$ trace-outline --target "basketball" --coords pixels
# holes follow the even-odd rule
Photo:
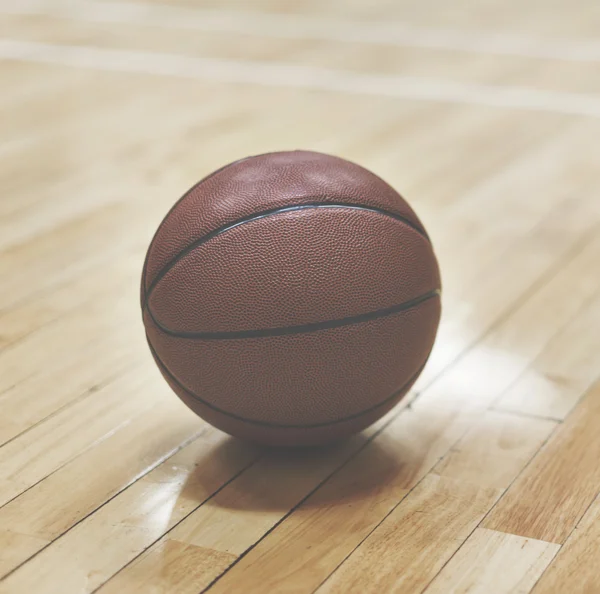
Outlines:
[[[383,180],[358,165],[336,157],[309,151],[290,151],[248,157],[221,168],[195,185],[176,203],[160,225],[150,245],[142,273],[141,302],[147,338],[153,356],[166,381],[186,405],[212,425],[236,437],[270,445],[315,445],[337,440],[364,429],[393,408],[409,390],[424,367],[433,346],[440,317],[440,275],[432,245],[421,221],[403,198]]]

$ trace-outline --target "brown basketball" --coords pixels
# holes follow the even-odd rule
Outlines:
[[[164,377],[183,402],[215,427],[242,438],[273,445],[312,445],[335,440],[364,429],[396,405],[416,380],[426,362],[434,341],[440,317],[440,279],[436,259],[423,225],[404,199],[381,179],[360,166],[332,156],[306,151],[293,151],[249,157],[226,166],[199,182],[176,203],[159,227],[148,251],[143,273],[141,294],[144,322],[151,351]]]

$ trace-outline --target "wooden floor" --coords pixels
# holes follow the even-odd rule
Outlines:
[[[0,0],[0,529],[1,594],[306,593],[600,593],[600,14],[596,0],[457,0],[427,0],[179,1]],[[357,438],[324,450],[293,453],[268,451],[233,440],[199,420],[171,393],[148,354],[138,307],[138,282],[146,246],[167,209],[189,186],[218,166],[249,154],[302,147],[336,154],[363,164],[389,181],[409,199],[429,229],[443,270],[444,316],[432,360],[405,404]]]

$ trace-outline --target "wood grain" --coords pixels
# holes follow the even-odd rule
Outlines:
[[[134,253],[127,257],[120,258],[118,264],[111,260],[94,268],[88,273],[78,276],[47,291],[35,294],[21,302],[16,306],[0,312],[0,321],[3,330],[1,347],[5,348],[25,339],[32,334],[81,308],[86,308],[89,304],[101,299],[105,303],[115,298],[115,294],[128,295],[131,288],[130,279],[138,274],[141,254]]]
[[[480,372],[471,382],[470,391],[486,398],[492,392],[497,394],[505,390],[526,369],[528,361],[539,354],[551,338],[569,322],[597,291],[600,282],[596,276],[588,274],[593,261],[600,252],[600,237],[595,226],[573,249],[570,259],[564,265],[556,268],[527,295],[511,313],[508,323],[498,325],[487,335],[479,348],[473,350],[452,369],[451,374],[459,376],[472,359],[477,359]],[[438,393],[434,390],[427,396],[433,398]],[[522,333],[524,328],[528,329],[527,334]]]
[[[556,422],[540,419],[519,418],[512,415],[493,412],[487,412],[442,459],[433,469],[433,473],[462,480],[483,486],[505,489],[509,486],[521,468],[523,468],[557,427]]]
[[[5,481],[0,496],[0,506],[6,503],[88,449],[107,438],[120,428],[126,425],[145,409],[149,408],[158,401],[156,392],[137,392],[137,398],[131,396],[137,390],[150,387],[150,382],[144,377],[130,372],[122,381],[88,396],[50,418],[47,422],[39,425],[6,444],[0,450],[0,470]]]
[[[442,319],[439,335],[438,348],[434,352],[424,376],[427,380],[419,382],[416,387],[424,386],[443,369],[455,361],[462,352],[477,341],[483,328],[487,330],[495,324],[499,318],[508,317],[530,291],[538,289],[555,274],[557,262],[570,260],[578,245],[593,233],[598,219],[597,208],[586,203],[563,199],[535,225],[523,233],[523,237],[514,237],[509,248],[500,250],[488,246],[483,253],[496,255],[489,261],[488,256],[464,263],[467,253],[462,258],[454,257],[453,248],[442,246],[438,251],[442,268],[448,271],[450,278],[444,283],[444,298],[451,308],[451,312]],[[563,239],[555,243],[552,239],[559,236]],[[495,246],[504,245],[496,239]],[[461,238],[451,238],[454,244]]]
[[[265,0],[242,3],[142,0],[136,5],[117,0],[107,3],[4,2],[0,8],[0,27],[7,32],[0,44],[0,138],[0,593],[7,594],[122,592],[296,592],[529,592],[538,578],[537,592],[596,592],[598,536],[598,337],[600,277],[595,273],[600,255],[599,153],[593,149],[600,133],[598,13],[592,0],[576,0],[567,8],[532,1],[395,3],[332,0],[288,4]],[[148,241],[171,204],[203,175],[247,154],[302,147],[337,154],[370,168],[405,195],[427,227],[440,261],[444,287],[443,320],[430,362],[398,414],[343,445],[304,454],[267,451],[229,439],[196,418],[169,392],[148,354],[139,317],[139,275]]]
[[[134,564],[131,570],[112,582],[110,586],[99,589],[104,593],[118,593],[123,592],[144,594],[148,592],[154,594],[169,594],[175,592],[179,594],[197,594],[198,590],[196,584],[209,583],[215,574],[222,572],[235,561],[236,555],[204,548],[175,540],[167,539],[162,541],[147,555]]]
[[[531,432],[512,434],[513,420],[489,414],[484,422],[463,438],[454,452],[450,453],[385,519],[318,590],[323,592],[366,591],[413,592],[425,587],[477,525],[521,468],[531,452],[536,450],[554,425],[544,421],[532,420]],[[463,477],[463,469],[481,468],[479,472]],[[500,450],[506,454],[501,460],[496,457]],[[524,433],[528,433],[528,441],[521,441]],[[401,561],[398,565],[397,551]]]
[[[40,507],[40,512],[29,521],[26,530],[47,533],[54,540],[52,546],[41,550],[48,542],[21,533],[2,532],[0,536],[2,544],[17,546],[3,563],[8,568],[14,568],[34,553],[39,553],[30,562],[16,570],[2,583],[6,591],[21,592],[31,591],[91,592],[199,506],[229,480],[253,462],[259,453],[256,449],[227,438],[215,430],[208,430],[181,451],[167,458],[96,511],[87,516],[81,512],[92,511],[102,500],[104,493],[93,488],[80,488],[78,496],[64,501],[67,516],[65,520],[56,519],[51,531],[43,528],[48,516],[57,511],[55,501],[44,502],[41,491],[30,498]],[[25,523],[28,519],[21,517],[16,506],[11,521]],[[74,503],[88,506],[88,510],[75,510],[70,507]],[[73,474],[64,478],[73,480]]]
[[[552,563],[533,590],[534,594],[547,594],[565,591],[579,592],[583,594],[592,594],[600,590],[600,572],[598,571],[597,560],[600,553],[600,497],[597,497],[569,537]]]
[[[212,498],[188,516],[171,531],[117,575],[100,592],[121,592],[129,581],[141,572],[149,577],[160,568],[147,559],[156,555],[156,549],[164,546],[167,540],[193,545],[203,551],[228,553],[235,559],[282,519],[296,505],[341,465],[364,444],[364,437],[324,451],[289,453],[271,453],[238,477]],[[205,571],[200,574],[190,574],[187,583],[178,582],[177,588],[197,590],[205,587],[222,572],[223,568],[214,565],[211,571]],[[164,592],[172,591],[176,586],[168,581],[168,576],[162,576]],[[171,566],[175,575],[180,575],[183,570],[174,568],[180,562],[174,558]]]
[[[528,594],[542,573],[551,562],[559,549],[559,545],[525,538],[513,535],[477,528],[423,593],[428,594]]]
[[[10,535],[11,543],[10,564],[3,556],[0,562],[0,576],[4,575],[31,556],[31,538],[43,540],[50,542],[58,537],[125,487],[158,464],[164,458],[169,458],[180,444],[192,439],[202,430],[195,419],[175,401],[158,402],[150,411],[144,411],[93,447],[65,464],[17,497],[0,509],[0,527]],[[16,553],[22,540],[24,544],[22,554]],[[94,468],[104,468],[103,472],[89,472]],[[52,496],[57,493],[61,493],[60,499]]]
[[[526,470],[514,483],[483,524],[486,528],[560,544],[565,541],[600,490],[600,468],[597,462],[600,457],[600,435],[597,430],[600,419],[600,383],[597,382],[565,422],[533,460]]]
[[[495,404],[495,408],[534,415],[564,419],[595,380],[600,368],[600,336],[596,331],[600,324],[600,297],[594,296],[571,321],[565,328],[555,335],[545,348],[522,375]],[[572,348],[575,343],[579,348]]]
[[[442,516],[448,511],[458,524],[446,527],[448,536],[460,526],[471,526],[485,500],[488,508],[554,427],[551,422],[491,413],[461,440],[457,445],[431,472],[437,477],[444,476],[425,487],[418,483],[464,430],[464,423],[452,424],[447,416],[434,409],[423,413],[407,412],[391,425],[382,437],[386,452],[398,452],[403,465],[387,479],[386,470],[394,458],[376,454],[377,441],[358,456],[287,519],[274,533],[270,534],[254,548],[212,588],[211,592],[225,592],[243,589],[248,592],[260,592],[265,586],[275,592],[291,580],[299,591],[313,591],[374,530],[379,533],[378,524],[387,516],[384,526],[394,517],[393,525],[382,539],[386,539],[391,551],[405,551],[414,535],[413,527],[400,538],[396,547],[392,543],[396,529],[413,517],[413,503],[398,503],[414,488],[406,501],[426,499],[428,503],[418,504],[431,511],[423,514],[423,521],[435,532],[450,519],[437,515],[437,501]],[[420,563],[425,557],[435,564],[440,549],[439,540],[435,538],[435,553],[412,550],[408,552],[403,571],[415,576],[435,569]],[[452,488],[454,478],[466,487],[464,503],[456,502],[445,506],[437,499]],[[339,591],[371,591],[364,582],[344,581]],[[377,575],[385,572],[376,560],[380,552],[373,552],[357,572],[369,570],[365,567],[371,562]],[[426,534],[418,547],[423,547],[432,534]],[[385,591],[393,586],[388,582],[378,584]],[[448,540],[455,547],[461,534]],[[414,531],[421,532],[426,526],[419,524]],[[319,542],[319,534],[327,533],[327,538]],[[420,512],[414,518],[421,518]]]
[[[422,590],[454,552],[460,542],[466,539],[501,493],[495,488],[481,488],[474,484],[430,474],[418,486],[351,556],[318,590],[319,594],[330,593],[343,593],[351,591],[372,592],[408,593]]]

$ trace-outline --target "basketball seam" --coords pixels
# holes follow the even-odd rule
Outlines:
[[[147,286],[147,266],[152,248],[161,230],[170,216],[183,201],[195,190],[202,184],[218,174],[232,166],[244,161],[255,158],[268,155],[273,153],[262,153],[264,154],[254,155],[239,159],[227,164],[208,174],[195,184],[176,201],[163,218],[156,231],[149,245],[144,261],[142,273],[142,285],[144,300],[141,307],[145,307],[149,290]]]
[[[177,338],[189,340],[234,340],[259,338],[309,333],[336,328],[353,325],[386,317],[411,309],[441,294],[441,289],[435,289],[397,305],[382,309],[337,319],[282,327],[244,330],[204,332],[181,332],[172,330],[163,326],[156,320],[150,307],[147,307],[147,311],[158,330],[167,335]]]
[[[401,222],[415,231],[431,245],[430,240],[426,232],[406,217],[380,208],[362,204],[339,202],[309,202],[300,204],[288,205],[255,213],[226,224],[204,235],[187,246],[161,268],[145,291],[145,300],[144,307],[148,307],[148,300],[159,282],[177,263],[193,250],[209,241],[215,237],[241,225],[284,212],[291,212],[308,209],[331,208],[343,208],[373,212],[386,216]],[[144,288],[146,283],[147,259],[144,268]],[[326,196],[317,196],[315,197],[306,197],[312,200],[322,199]],[[148,252],[154,242],[155,236]]]
[[[283,424],[246,418],[226,411],[203,399],[182,384],[172,372],[168,368],[156,352],[147,333],[146,334],[147,341],[152,354],[159,366],[175,384],[189,396],[194,399],[219,413],[243,422],[256,425],[278,428],[291,429],[295,428],[300,429],[325,427],[356,419],[375,410],[401,395],[403,391],[407,391],[420,375],[426,365],[432,350],[428,352],[424,362],[410,378],[410,379],[391,395],[375,405],[358,413],[346,417],[325,422],[309,424]]]
[[[181,203],[195,190],[205,182],[230,167],[249,160],[277,154],[277,151],[262,153],[241,158],[225,165],[208,174],[195,184],[176,201],[163,218],[156,231],[149,245],[144,262],[142,276],[142,287],[145,298],[149,290],[146,283],[147,279],[147,265],[151,251],[160,231],[170,216]]]

